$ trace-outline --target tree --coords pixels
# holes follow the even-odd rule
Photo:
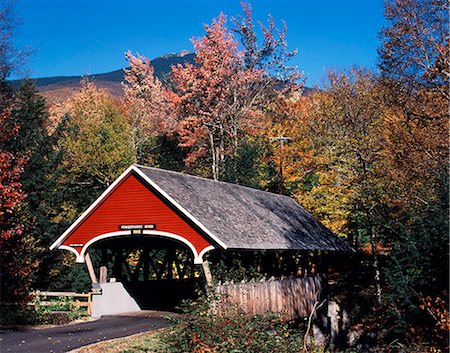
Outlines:
[[[380,67],[384,76],[398,83],[392,91],[394,100],[402,103],[410,119],[419,118],[440,118],[447,113],[449,95],[448,90],[448,85],[450,77],[449,40],[448,24],[449,8],[448,2],[443,0],[387,0],[385,6],[385,16],[389,24],[381,30],[381,43],[379,51],[380,59]]]
[[[327,227],[340,236],[349,238],[350,232],[349,225],[350,205],[354,195],[354,190],[351,186],[354,177],[347,165],[351,165],[349,158],[349,153],[343,153],[343,148],[335,145],[333,112],[329,112],[325,115],[318,111],[320,105],[328,101],[331,107],[330,97],[323,92],[306,97],[299,96],[279,100],[275,109],[275,113],[279,120],[273,124],[265,134],[269,136],[288,136],[289,140],[281,147],[278,143],[273,145],[273,161],[278,164],[278,168],[282,174],[280,180],[286,193],[296,198],[298,202],[320,219]]]
[[[267,112],[271,101],[289,89],[302,89],[295,82],[294,76],[285,76],[286,81],[282,81],[280,74],[274,68],[283,66],[289,55],[277,55],[285,45],[284,34],[280,35],[281,39],[275,43],[273,21],[270,28],[265,30],[265,42],[261,50],[257,45],[257,40],[251,20],[251,11],[246,7],[247,11],[241,26],[239,20],[235,20],[237,28],[235,32],[241,37],[243,45],[242,51],[227,25],[227,21],[223,13],[210,25],[205,25],[205,36],[199,39],[192,39],[196,53],[196,65],[188,64],[173,68],[173,80],[176,86],[175,91],[179,96],[177,104],[180,119],[178,129],[182,145],[191,149],[187,159],[188,164],[197,161],[200,156],[210,158],[213,179],[223,178],[225,164],[237,158],[240,140],[245,133],[254,134],[266,124],[269,117]],[[269,53],[262,53],[267,49]]]
[[[46,251],[53,241],[64,229],[53,220],[60,211],[59,206],[57,176],[56,170],[59,162],[60,154],[56,149],[56,141],[50,134],[50,121],[45,99],[39,94],[32,81],[24,81],[15,95],[15,101],[14,108],[11,113],[11,123],[20,126],[18,133],[8,139],[7,147],[10,152],[29,156],[28,162],[24,168],[24,172],[21,177],[22,187],[27,196],[22,207],[23,216],[21,217],[24,233],[31,237],[35,240],[35,252],[33,256],[39,264],[39,269],[34,275],[34,286],[41,288],[46,288],[50,279],[48,275],[49,269],[54,261],[54,256]]]
[[[448,84],[450,76],[449,59],[448,2],[439,0],[391,0],[386,2],[385,15],[389,23],[381,32],[380,62],[383,78],[383,86],[389,107],[383,131],[385,169],[388,182],[386,186],[391,210],[389,220],[386,224],[387,238],[393,249],[385,269],[388,292],[388,311],[397,329],[405,336],[412,331],[422,330],[428,339],[437,340],[437,344],[448,350],[448,328],[435,316],[436,303],[445,308],[448,316],[448,251],[448,214],[448,111],[449,101]]]
[[[0,248],[4,249],[3,241],[7,240],[16,235],[20,235],[23,228],[19,225],[13,225],[7,222],[15,210],[18,209],[25,196],[20,181],[20,177],[23,173],[24,166],[29,158],[25,155],[23,156],[11,154],[5,147],[8,137],[17,133],[20,128],[16,125],[11,130],[10,116],[11,114],[9,110],[4,110],[0,116],[1,148],[0,152],[1,164],[1,180],[0,184],[1,188],[0,218],[1,222],[1,231]]]
[[[388,22],[381,32],[380,62],[382,70],[385,74],[397,79],[410,86],[424,85],[429,87],[444,88],[447,84],[450,77],[448,50],[449,50],[448,21],[448,15],[449,7],[448,2],[440,0],[388,0],[385,4],[385,16]],[[447,90],[442,90],[442,93],[448,95]]]
[[[12,304],[7,308],[14,308],[18,305],[24,305],[28,297],[31,283],[31,275],[37,266],[31,256],[34,249],[33,238],[24,232],[24,228],[21,221],[24,200],[26,196],[22,186],[21,179],[27,162],[29,158],[26,151],[11,151],[9,143],[20,131],[21,127],[14,122],[13,112],[16,107],[14,93],[7,84],[6,80],[25,58],[26,54],[17,51],[12,42],[12,38],[16,24],[13,14],[13,8],[14,2],[6,0],[0,4],[0,268],[0,296],[2,307],[2,320],[5,313],[6,306],[4,304]]]
[[[327,87],[309,96],[278,101],[277,114],[282,118],[279,123],[274,125],[275,134],[290,136],[291,140],[285,148],[284,157],[284,170],[286,181],[286,188],[334,231],[343,236],[351,237],[349,222],[351,204],[355,201],[358,193],[364,194],[361,187],[380,159],[380,153],[382,146],[379,135],[384,110],[377,78],[368,71],[360,68],[354,68],[344,73],[329,72]],[[358,248],[358,235],[354,234],[355,238],[350,242]]]
[[[349,238],[353,246],[357,248],[366,243],[370,244],[376,289],[376,298],[380,304],[382,300],[380,268],[377,247],[382,237],[377,220],[377,211],[383,204],[384,181],[380,172],[382,168],[381,154],[383,147],[381,136],[384,108],[378,78],[368,71],[360,68],[354,68],[344,73],[330,72],[328,78],[328,85],[308,99],[310,103],[298,104],[294,113],[299,115],[295,120],[282,124],[288,128],[287,134],[295,140],[288,146],[285,168],[287,180],[297,185],[293,192],[295,197],[321,220],[336,232]]]
[[[426,337],[423,338],[444,350],[448,347],[449,318],[448,293],[449,283],[448,260],[448,236],[449,224],[448,175],[441,175],[440,188],[434,188],[434,200],[415,209],[408,209],[395,217],[390,225],[394,231],[395,241],[392,241],[392,248],[383,270],[387,285],[386,301],[388,310],[384,313],[390,320],[397,336],[404,338],[411,334],[417,334],[418,327]]]
[[[25,196],[20,180],[28,159],[28,155],[15,154],[8,151],[8,139],[18,133],[20,127],[11,122],[12,102],[7,108],[3,107],[0,116],[0,252],[1,276],[0,280],[1,286],[1,302],[2,306],[7,303],[18,305],[24,304],[28,297],[31,281],[31,274],[37,266],[30,256],[33,251],[33,239],[23,233],[23,228],[20,218],[16,216],[21,210]]]
[[[240,131],[257,127],[260,114],[256,109],[260,91],[253,88],[259,85],[262,74],[260,70],[251,69],[247,70],[243,67],[242,53],[238,51],[236,42],[226,26],[226,17],[222,14],[210,25],[205,25],[205,36],[200,39],[192,39],[196,53],[196,65],[191,64],[179,65],[172,70],[173,80],[176,85],[176,91],[179,95],[178,108],[180,119],[178,130],[182,146],[192,148],[192,152],[188,156],[187,162],[191,163],[201,156],[209,155],[212,160],[211,164],[212,176],[217,180],[222,176],[226,155],[236,153]]]
[[[176,99],[171,91],[165,88],[156,76],[149,60],[142,56],[133,56],[131,52],[126,52],[126,58],[130,68],[125,70],[125,79],[126,83],[123,84],[125,96],[127,115],[130,119],[130,123],[132,128],[131,133],[132,142],[137,158],[141,162],[145,158],[146,146],[151,138],[155,138],[160,134],[173,132],[175,129],[174,109],[173,104]]]
[[[84,81],[82,90],[74,94],[59,110],[58,114],[63,117],[59,127],[58,148],[63,152],[61,167],[63,171],[62,182],[77,193],[79,188],[83,189],[89,186],[91,198],[95,196],[95,192],[102,190],[112,183],[122,171],[135,161],[135,156],[130,137],[131,133],[131,128],[122,112],[117,108],[107,94],[99,91],[92,82]],[[89,203],[91,199],[83,201]]]
[[[285,88],[290,88],[294,85],[296,90],[300,89],[304,82],[297,82],[304,76],[299,71],[297,67],[288,65],[289,60],[297,54],[297,50],[289,50],[286,39],[287,27],[283,21],[283,29],[281,30],[276,27],[274,19],[270,14],[266,25],[260,22],[258,23],[264,39],[259,43],[252,15],[252,10],[250,4],[241,1],[241,6],[243,11],[243,15],[236,18],[232,18],[233,26],[232,30],[237,34],[242,48],[241,49],[244,55],[244,64],[247,69],[261,69],[267,74],[266,78],[277,81],[278,90]]]
[[[55,168],[53,144],[48,131],[50,123],[45,101],[31,81],[25,81],[15,95],[15,101],[14,108],[11,113],[11,123],[20,127],[17,133],[8,139],[8,150],[14,153],[23,154],[27,154],[29,159],[21,179],[24,189],[27,194],[27,203],[32,214],[39,208],[44,200],[43,193],[50,188],[48,177]]]
[[[392,180],[397,180],[396,186],[398,194],[397,202],[402,202],[403,206],[412,205],[422,199],[426,203],[432,195],[441,172],[435,172],[446,168],[448,153],[447,143],[448,127],[448,109],[449,103],[448,84],[450,76],[448,17],[449,13],[449,2],[438,0],[388,0],[385,5],[385,14],[388,24],[381,32],[381,44],[379,50],[385,100],[390,105],[390,114],[386,121],[385,138],[388,152],[385,157],[389,160]]]
[[[22,65],[29,54],[29,50],[18,50],[13,44],[12,40],[17,24],[17,19],[14,13],[14,0],[3,0],[0,6],[0,82],[4,83],[11,73],[17,69]]]

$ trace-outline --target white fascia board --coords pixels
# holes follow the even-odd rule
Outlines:
[[[212,239],[224,249],[227,249],[227,245],[211,232],[199,221],[162,189],[152,180],[135,165],[131,166],[135,172],[141,177],[150,185],[155,189],[168,201],[173,205],[182,213],[196,225]]]
[[[83,212],[81,216],[50,246],[50,250],[54,249],[63,243],[68,234],[81,223],[96,206],[109,194],[111,190],[127,176],[132,171],[134,167],[130,166],[127,170],[120,175],[107,189],[103,192],[87,210]]]

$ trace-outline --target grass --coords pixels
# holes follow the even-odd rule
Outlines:
[[[71,353],[151,353],[157,350],[159,351],[163,348],[163,344],[159,338],[159,334],[165,329],[163,329],[151,332],[141,333],[134,335],[115,339],[79,348],[70,352]]]

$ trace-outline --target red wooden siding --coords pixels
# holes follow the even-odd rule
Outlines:
[[[122,180],[96,208],[75,228],[71,232],[62,244],[70,247],[70,244],[84,245],[91,239],[102,234],[119,231],[119,225],[124,224],[156,224],[156,231],[163,231],[175,234],[183,237],[191,243],[199,253],[211,244],[191,226],[163,202],[152,192],[134,175],[131,174]],[[81,252],[82,246],[71,246]]]

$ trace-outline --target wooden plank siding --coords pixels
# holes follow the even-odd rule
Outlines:
[[[62,245],[71,247],[80,252],[84,245],[94,238],[100,235],[119,231],[119,225],[142,224],[155,224],[155,230],[174,234],[181,235],[193,245],[198,253],[212,244],[203,237],[203,236],[177,212],[166,203],[155,191],[151,190],[149,186],[141,181],[138,176],[131,174],[119,183],[67,236],[63,241]]]
[[[216,285],[214,291],[217,298],[215,302],[214,309],[219,315],[224,313],[230,305],[236,305],[248,315],[259,315],[269,312],[281,314],[286,321],[302,318],[309,316],[313,309],[315,302],[321,297],[323,286],[321,276],[307,276],[309,277],[297,278],[271,279],[258,282],[253,281],[234,283],[227,283]]]

